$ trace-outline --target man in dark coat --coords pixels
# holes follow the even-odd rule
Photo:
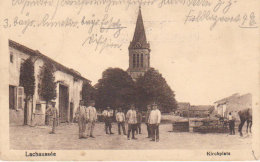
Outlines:
[[[138,133],[141,134],[141,128],[142,118],[142,114],[140,110],[137,110],[137,124],[136,129],[137,135]]]
[[[150,115],[151,109],[151,105],[147,105],[147,111],[145,117],[145,122],[147,127],[148,137],[146,138],[151,138],[151,130],[148,120]]]

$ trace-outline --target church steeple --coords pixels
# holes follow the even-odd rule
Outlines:
[[[129,67],[127,71],[130,76],[135,80],[139,77],[144,75],[144,74],[150,67],[150,46],[148,42],[147,42],[144,25],[141,11],[141,7],[139,7],[139,10],[137,18],[135,30],[134,34],[133,39],[130,43],[129,48]]]
[[[137,18],[135,30],[132,42],[130,44],[129,48],[148,48],[149,50],[149,44],[146,39],[146,37],[144,25],[141,11],[141,7],[139,7],[138,17]]]

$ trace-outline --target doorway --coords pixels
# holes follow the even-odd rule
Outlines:
[[[73,102],[70,102],[70,122],[73,122],[73,118],[74,106]]]
[[[59,87],[59,110],[60,122],[67,122],[68,120],[68,102],[69,98],[68,87],[60,84]]]

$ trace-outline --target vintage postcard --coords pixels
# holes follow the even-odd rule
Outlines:
[[[1,128],[0,139],[0,160],[100,160],[104,161],[115,160],[140,161],[175,160],[215,160],[219,161],[242,160],[259,160],[260,156],[260,122],[259,89],[260,69],[260,0],[255,0],[1,0],[0,39],[1,105],[0,124]]]

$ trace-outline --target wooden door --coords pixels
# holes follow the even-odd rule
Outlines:
[[[73,118],[74,106],[73,102],[70,102],[70,122],[73,122]]]
[[[60,122],[67,122],[68,120],[68,87],[61,85],[59,87],[59,110]]]

